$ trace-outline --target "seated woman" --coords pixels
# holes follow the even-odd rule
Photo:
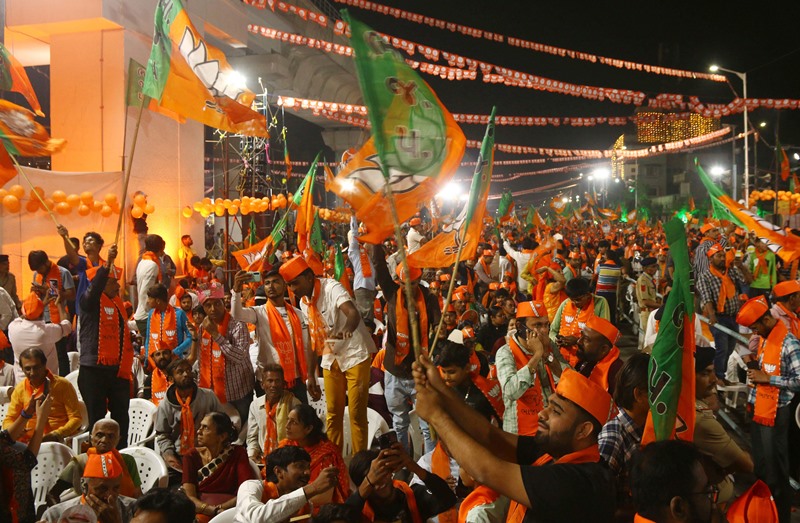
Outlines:
[[[205,523],[222,511],[235,507],[237,490],[240,484],[251,479],[258,479],[250,464],[246,450],[243,446],[230,444],[236,439],[238,433],[229,417],[225,413],[213,412],[203,418],[197,431],[197,447],[193,449],[183,456],[183,490],[194,503],[198,522]]]
[[[339,470],[338,485],[311,500],[315,506],[330,503],[343,503],[350,496],[350,489],[347,468],[342,457],[341,450],[334,444],[328,440],[323,428],[323,424],[313,408],[308,405],[301,404],[296,406],[290,411],[286,425],[286,438],[280,442],[279,446],[294,445],[299,446],[306,450],[311,457],[310,474],[309,482],[313,482],[326,467],[334,466]]]

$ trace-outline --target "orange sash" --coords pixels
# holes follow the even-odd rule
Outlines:
[[[376,319],[382,322],[384,321],[383,306],[379,298],[375,298],[373,305],[373,312],[375,319]],[[440,299],[441,301],[441,296]]]
[[[599,446],[596,444],[592,446],[582,450],[565,455],[554,462],[554,464],[577,463],[595,463],[600,461]],[[527,507],[512,500],[509,507],[508,515],[506,521],[508,523],[520,523],[524,520]],[[532,466],[541,466],[553,462],[553,458],[548,454],[544,454]]]
[[[172,350],[176,348],[178,344],[176,312],[174,307],[168,305],[162,315],[157,309],[153,309],[150,320],[150,351],[153,352],[161,350]]]
[[[491,279],[492,275],[491,274],[491,269],[490,267],[483,256],[481,256],[479,262],[484,271],[484,273],[486,277]]]
[[[322,355],[326,350],[325,340],[327,336],[327,332],[326,323],[322,315],[317,306],[317,301],[319,297],[321,286],[319,279],[315,278],[313,293],[311,299],[303,296],[302,301],[307,307],[308,324],[311,346],[317,355]]]
[[[406,298],[402,283],[397,291],[395,310],[396,321],[395,360],[395,365],[401,365],[403,361],[408,355],[411,350],[411,342],[410,325],[408,313],[405,302]],[[419,319],[420,345],[423,350],[427,350],[428,346],[428,322],[426,304],[422,291],[418,288],[416,292],[415,301],[415,307]]]
[[[159,283],[162,282],[162,278],[163,278],[162,274],[160,261],[155,253],[151,251],[145,251],[142,256],[142,260],[146,260],[153,261],[156,265],[158,269],[158,275],[157,280]]]
[[[416,500],[413,491],[405,482],[393,480],[393,484],[394,488],[399,489],[405,495],[408,511],[412,519],[412,523],[423,523],[418,509]],[[375,514],[369,502],[369,501],[365,501],[362,514],[367,522],[374,522]]]
[[[766,257],[766,251],[762,253],[757,250],[755,251],[756,258],[756,262],[753,273],[753,279],[758,278],[762,274],[768,274],[768,263]]]
[[[208,332],[203,331],[200,352],[200,368],[199,387],[212,389],[222,403],[226,403],[226,394],[225,383],[226,379],[225,372],[226,366],[225,357],[218,343],[214,340]],[[219,333],[223,338],[227,335],[229,322],[231,318],[229,313],[226,310],[222,322],[218,325]]]
[[[543,408],[543,394],[541,386],[542,375],[537,374],[532,387],[525,391],[522,396],[516,400],[516,407],[518,428],[517,433],[520,435],[535,435],[538,428],[538,414]],[[518,370],[527,365],[532,356],[525,353],[512,336],[509,340],[509,347],[514,357],[515,363]],[[555,389],[548,369],[547,370],[549,383],[551,392]]]
[[[298,315],[292,306],[288,302],[285,306],[290,324],[292,328],[292,334],[277,309],[269,300],[265,306],[269,322],[271,338],[284,372],[284,378],[288,386],[292,387],[298,378],[305,380],[307,373],[305,354],[302,339],[302,327]]]
[[[151,380],[151,400],[156,406],[165,398],[167,389],[169,385],[167,377],[156,365],[151,355],[148,359],[149,364],[152,369]]]
[[[11,347],[11,345],[6,335],[1,331],[0,332],[0,350],[2,350]],[[0,369],[2,369],[2,364],[0,364]],[[5,363],[5,360],[0,360],[4,363]]]
[[[778,321],[766,339],[760,339],[757,354],[763,371],[771,376],[781,376],[781,350],[783,342],[789,331],[783,322]],[[768,384],[757,384],[756,389],[753,422],[766,426],[774,426],[778,405],[780,389]]]
[[[263,454],[265,464],[266,466],[267,457],[274,449],[278,448],[278,433],[276,420],[277,410],[281,401],[279,398],[276,403],[266,411],[266,435]],[[270,405],[265,399],[265,409]]]
[[[459,508],[458,515],[458,523],[466,523],[467,516],[472,509],[482,505],[493,503],[499,499],[500,494],[493,490],[483,485],[479,485],[463,500]]]
[[[362,274],[364,278],[368,278],[372,277],[373,273],[369,257],[363,244],[359,244],[359,252],[360,260],[361,264]]]
[[[118,296],[112,299],[102,292],[100,300],[98,344],[98,351],[97,364],[103,366],[119,366],[117,377],[126,380],[130,380],[132,376],[133,350],[130,335],[130,331],[127,327],[125,309],[122,299]],[[120,341],[120,329],[123,333],[123,339]]]
[[[478,374],[473,374],[471,377],[473,383],[481,392],[488,401],[494,410],[498,420],[502,421],[505,407],[503,401],[502,394],[502,390],[499,384],[496,380],[490,380]]]
[[[723,313],[726,301],[731,298],[737,295],[736,294],[735,286],[731,278],[727,275],[727,269],[725,273],[720,272],[712,263],[709,267],[711,274],[721,279],[721,287],[717,302],[716,309],[716,313]]]
[[[57,264],[50,262],[50,268],[46,277],[37,272],[34,276],[34,280],[36,284],[45,287],[49,289],[49,281],[54,279],[57,283],[58,292],[61,293],[64,291],[59,267]],[[57,305],[55,303],[55,299],[48,304],[51,323],[59,323],[61,320]]]
[[[177,388],[175,390],[176,399],[181,407],[181,433],[180,437],[181,447],[181,454],[185,455],[191,450],[195,448],[195,425],[191,405],[191,395],[183,401]]]
[[[585,309],[578,309],[571,300],[567,300],[562,310],[561,323],[559,329],[559,334],[563,336],[572,336],[579,338],[586,323],[594,314],[594,296]],[[573,367],[577,363],[576,346],[570,347],[561,347],[560,351],[564,359]]]
[[[437,476],[445,480],[452,475],[450,465],[450,457],[441,445],[438,441],[431,457],[431,472]],[[438,514],[438,519],[440,523],[457,523],[458,510],[454,507]]]

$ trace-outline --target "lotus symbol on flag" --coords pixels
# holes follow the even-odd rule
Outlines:
[[[0,112],[0,121],[16,134],[28,137],[35,133],[36,128],[34,121],[25,114],[20,111],[11,110],[6,112]]]
[[[112,316],[114,313],[114,308],[112,307],[103,307],[104,311],[107,314],[105,315]]]
[[[220,64],[218,60],[208,60],[208,50],[203,40],[196,41],[192,31],[186,26],[179,48],[181,53],[196,75],[209,90],[216,96],[225,96],[237,101],[239,96],[245,93],[242,85],[232,85],[230,75],[220,75]]]

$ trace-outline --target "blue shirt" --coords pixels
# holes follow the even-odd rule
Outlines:
[[[188,319],[184,311],[179,308],[174,307],[176,314],[176,321],[178,344],[174,350],[173,348],[173,353],[179,357],[183,357],[192,343],[191,334],[188,327]],[[147,320],[147,331],[144,337],[145,341],[145,361],[149,355],[150,329],[150,324],[152,316],[157,313],[156,309],[152,309],[149,313]],[[162,321],[163,321],[164,312],[160,312]]]

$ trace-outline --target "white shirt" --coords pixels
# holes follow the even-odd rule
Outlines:
[[[231,303],[231,315],[233,319],[256,325],[256,335],[258,342],[258,352],[256,372],[256,376],[260,377],[261,371],[266,365],[274,363],[281,364],[278,353],[273,344],[268,316],[265,305],[259,305],[252,307],[242,307],[241,293],[231,291],[232,296]],[[301,350],[306,350],[310,345],[306,315],[300,309],[294,308],[299,318],[302,330],[302,338],[303,346]],[[276,307],[290,334],[293,338],[294,332],[285,307]],[[299,374],[299,365],[297,369]]]
[[[0,370],[0,387],[10,386],[14,386],[16,383],[16,379],[15,370],[13,366],[6,363]],[[8,401],[8,397],[4,398],[0,398],[0,404]]]
[[[155,262],[149,260],[141,259],[136,268],[136,276],[138,301],[137,308],[134,314],[134,319],[138,321],[142,321],[146,320],[148,316],[147,301],[147,291],[154,285],[158,283],[159,265]]]
[[[358,325],[350,339],[336,340],[333,344],[332,352],[322,355],[321,367],[329,371],[334,361],[338,363],[340,370],[344,372],[368,359],[370,353],[376,352],[376,348],[371,336],[362,319],[359,319]],[[337,281],[327,278],[319,278],[320,284],[320,292],[317,302],[317,307],[325,321],[328,339],[342,333],[347,322],[347,317],[338,308],[347,301],[355,307],[351,297],[344,287]],[[308,317],[308,306],[301,301],[301,308]]]
[[[18,315],[15,304],[11,296],[4,288],[0,287],[0,329],[5,331],[12,320],[18,317]]]
[[[70,334],[72,330],[70,322],[67,318],[57,324],[47,323],[42,320],[33,321],[21,318],[16,318],[8,326],[8,337],[15,355],[15,362],[14,366],[17,382],[21,382],[25,377],[19,364],[19,355],[28,348],[40,348],[46,356],[47,362],[47,367],[54,375],[58,375],[58,358],[56,350],[56,343],[62,338]]]
[[[425,236],[424,236],[418,232],[413,227],[408,230],[407,236],[407,254],[411,254],[417,250],[422,246],[421,241],[425,239]]]
[[[273,500],[262,503],[263,483],[259,480],[248,480],[241,484],[237,493],[234,523],[285,523],[308,502],[302,487],[298,489]]]
[[[523,293],[527,293],[529,285],[528,281],[523,278],[522,275],[526,266],[533,254],[532,252],[522,252],[515,250],[507,240],[505,240],[503,245],[508,254],[516,261],[518,271],[517,272],[517,283],[519,291]]]

